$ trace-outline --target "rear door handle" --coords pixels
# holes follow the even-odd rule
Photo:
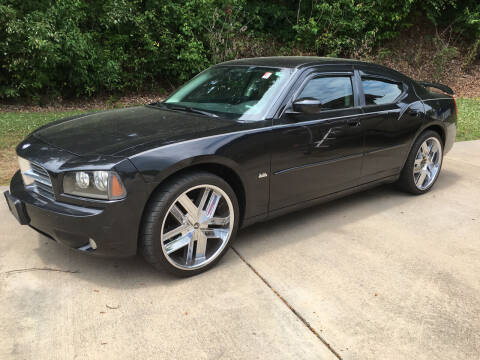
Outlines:
[[[407,110],[407,114],[413,117],[420,117],[421,115],[420,111],[413,109],[411,109],[411,108]]]
[[[357,127],[361,125],[361,122],[358,120],[347,120],[347,125],[350,127]]]

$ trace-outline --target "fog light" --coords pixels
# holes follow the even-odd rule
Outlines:
[[[91,238],[89,238],[89,242],[90,246],[93,250],[97,249],[97,245],[95,241]]]

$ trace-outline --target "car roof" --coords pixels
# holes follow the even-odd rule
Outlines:
[[[307,56],[276,56],[274,57],[261,57],[240,59],[224,62],[218,65],[239,65],[266,66],[286,68],[297,68],[317,65],[326,64],[353,64],[364,63],[356,60],[327,57]]]
[[[284,68],[288,68],[292,69],[297,68],[304,68],[314,66],[331,64],[342,65],[365,65],[378,71],[392,73],[405,79],[409,79],[407,76],[397,71],[382,65],[358,60],[338,58],[328,57],[306,56],[277,56],[273,57],[264,57],[248,58],[233,60],[221,63],[217,65],[224,66],[222,65],[241,66],[239,65],[248,66],[260,66]]]

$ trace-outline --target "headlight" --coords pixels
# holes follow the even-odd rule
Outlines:
[[[126,195],[126,191],[120,178],[115,172],[109,171],[80,171],[76,172],[69,172],[64,174],[63,183],[63,192],[66,194],[90,198],[111,200],[124,198]]]
[[[76,184],[79,188],[83,189],[87,189],[90,183],[90,179],[89,175],[85,172],[76,172],[75,174]]]

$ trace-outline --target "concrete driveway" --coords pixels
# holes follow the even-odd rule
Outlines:
[[[445,159],[443,171],[433,191],[421,197],[407,195],[386,186],[251,227],[241,232],[233,248],[215,269],[194,278],[179,280],[153,270],[139,258],[116,260],[97,259],[72,252],[24,227],[18,225],[0,200],[0,359],[101,358],[216,359],[479,359],[480,353],[480,141],[458,143]]]

